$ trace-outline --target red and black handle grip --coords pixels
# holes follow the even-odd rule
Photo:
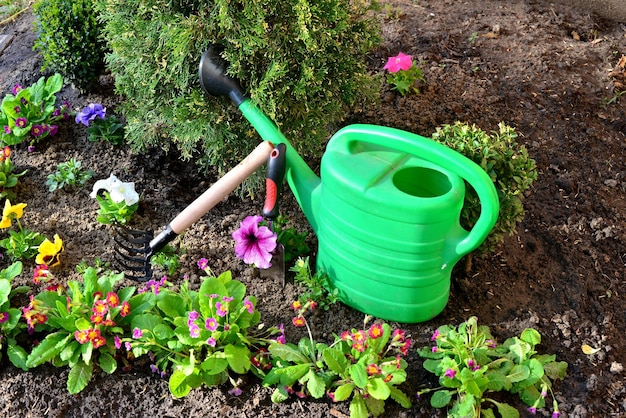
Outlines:
[[[280,143],[272,150],[268,159],[266,173],[266,194],[265,201],[262,213],[265,218],[272,219],[277,218],[279,211],[279,201],[282,191],[283,182],[286,169],[286,144]]]

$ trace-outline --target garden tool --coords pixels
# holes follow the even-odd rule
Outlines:
[[[279,214],[279,203],[282,191],[283,184],[286,166],[285,153],[286,155],[286,144],[277,144],[269,156],[266,169],[266,197],[262,213],[269,223],[270,228],[274,233],[274,221]],[[261,277],[270,277],[279,279],[283,287],[285,286],[285,272],[284,245],[277,240],[277,245],[272,257],[271,266],[267,269],[261,270]]]
[[[260,144],[243,160],[236,166],[229,171],[201,195],[197,198],[180,213],[154,238],[152,231],[143,231],[124,228],[114,239],[117,244],[116,251],[116,260],[124,270],[140,274],[132,277],[138,280],[149,280],[152,276],[150,258],[205,214],[240,185],[243,181],[253,173],[262,165],[267,162],[268,157],[274,148],[273,144],[267,140]]]
[[[408,323],[425,322],[442,312],[448,302],[452,268],[464,256],[477,248],[488,235],[497,220],[499,203],[494,183],[482,168],[461,154],[429,138],[394,128],[365,124],[348,125],[335,133],[330,140],[321,161],[320,178],[311,170],[272,121],[245,96],[238,82],[224,74],[225,63],[213,47],[205,52],[200,60],[199,73],[201,85],[207,93],[218,96],[228,96],[263,139],[286,145],[286,179],[318,239],[316,270],[327,274],[331,285],[338,290],[339,300],[364,313],[386,320]],[[467,231],[460,224],[460,212],[464,203],[465,181],[476,191],[481,203],[481,213],[471,230]]]

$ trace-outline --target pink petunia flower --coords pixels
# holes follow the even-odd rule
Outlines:
[[[386,64],[383,68],[387,70],[392,73],[396,73],[401,70],[406,71],[410,69],[412,65],[412,56],[403,54],[401,51],[397,56],[389,58]]]
[[[248,216],[243,220],[239,229],[232,233],[232,236],[235,241],[235,252],[237,257],[242,259],[246,264],[253,264],[257,267],[263,269],[269,268],[271,265],[270,261],[272,257],[271,253],[276,248],[277,242],[277,236],[267,227],[257,225],[264,219],[260,216]]]

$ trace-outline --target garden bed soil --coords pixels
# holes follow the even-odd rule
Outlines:
[[[440,324],[457,324],[474,315],[502,341],[531,326],[544,336],[538,351],[553,354],[569,364],[568,377],[553,388],[565,417],[626,417],[626,388],[624,382],[626,318],[626,136],[625,99],[617,97],[625,82],[626,25],[565,4],[531,0],[417,1],[388,0],[380,14],[385,42],[367,57],[372,72],[381,72],[387,57],[402,52],[413,56],[425,73],[421,93],[403,97],[381,84],[380,103],[356,109],[346,121],[390,126],[428,136],[440,125],[460,121],[472,123],[489,132],[502,122],[514,127],[538,166],[539,177],[524,199],[526,215],[517,232],[491,255],[473,260],[470,272],[454,271],[449,303],[441,314],[427,323],[403,325],[419,347],[429,344],[429,337]],[[113,244],[107,228],[96,222],[97,203],[89,197],[92,182],[80,190],[48,192],[45,181],[59,163],[74,158],[97,173],[95,180],[114,173],[124,181],[133,181],[143,197],[138,219],[143,227],[157,231],[216,180],[215,174],[199,175],[194,164],[154,149],[145,155],[134,155],[125,146],[88,142],[84,127],[69,122],[29,154],[24,146],[15,147],[13,157],[18,170],[28,169],[18,188],[19,201],[27,204],[22,224],[51,237],[58,232],[65,244],[61,267],[53,271],[57,278],[80,279],[74,268],[80,261],[112,260]],[[0,372],[0,417],[156,416],[161,417],[343,417],[349,415],[347,403],[295,398],[277,406],[270,401],[271,388],[263,388],[252,374],[242,377],[243,395],[236,397],[227,394],[228,387],[195,389],[184,399],[173,399],[166,383],[144,365],[109,375],[99,372],[79,395],[69,395],[66,389],[67,369],[46,365],[24,372],[3,361]],[[196,288],[202,279],[195,262],[205,256],[214,272],[229,270],[258,298],[264,324],[286,323],[288,340],[299,340],[302,331],[292,327],[290,304],[302,290],[289,282],[285,288],[235,258],[230,234],[245,216],[261,212],[262,200],[229,196],[183,235],[181,269],[170,280],[180,282],[185,274]],[[10,39],[0,57],[0,90],[4,96],[14,84],[30,85],[40,77],[41,56],[31,50],[35,38],[30,10],[0,29]],[[314,335],[321,340],[362,323],[363,314],[339,303],[329,311],[316,313],[311,319]],[[89,103],[101,103],[114,113],[117,101],[110,78],[103,77],[96,93],[80,94],[68,85],[60,94],[77,111]],[[402,387],[412,397],[420,387],[436,385],[436,379],[421,369],[421,360],[413,350],[409,357],[409,379]],[[427,397],[407,410],[387,401],[385,417],[445,416],[445,411],[431,409]],[[283,212],[298,230],[309,229],[290,192],[282,201]],[[14,283],[31,285],[32,265],[26,262],[24,272]],[[524,405],[511,396],[501,396],[527,415]],[[600,350],[589,356],[580,349],[584,343]],[[308,242],[316,248],[312,233]],[[122,285],[135,284],[127,278]]]

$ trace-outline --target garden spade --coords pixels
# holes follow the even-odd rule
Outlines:
[[[266,171],[266,197],[262,213],[269,223],[270,228],[274,233],[274,221],[279,213],[279,202],[282,191],[282,187],[285,174],[286,164],[285,153],[286,155],[286,144],[278,144],[272,151],[268,159]],[[283,287],[285,286],[285,271],[284,246],[278,241],[272,257],[271,266],[267,269],[261,270],[261,276],[279,279]]]
[[[273,144],[267,140],[260,144],[243,160],[236,166],[229,171],[200,196],[197,198],[180,213],[153,239],[153,231],[132,230],[124,228],[114,239],[118,247],[115,248],[117,262],[124,270],[134,272],[140,275],[130,276],[135,279],[145,281],[152,278],[152,268],[150,262],[150,258],[210,210],[234,190],[248,177],[267,161],[274,148]]]

